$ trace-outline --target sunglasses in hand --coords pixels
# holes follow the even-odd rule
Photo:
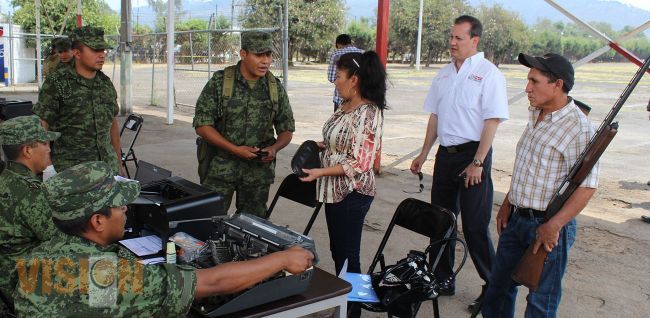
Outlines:
[[[423,192],[424,188],[423,182],[423,174],[422,172],[418,172],[417,177],[418,175],[419,183],[419,191],[409,191],[403,190],[404,193],[415,194]]]

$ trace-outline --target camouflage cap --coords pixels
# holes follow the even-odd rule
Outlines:
[[[124,206],[134,201],[140,192],[140,184],[136,181],[114,176],[112,169],[104,162],[95,161],[79,164],[55,175],[44,182],[44,191],[46,199],[52,209],[52,216],[59,220],[73,220],[89,216],[103,208]]]
[[[104,31],[102,28],[89,26],[82,26],[84,27],[74,29],[70,35],[71,41],[79,41],[91,48],[95,50],[104,49],[108,49],[113,48],[104,40]]]
[[[66,51],[71,49],[71,40],[68,38],[55,38],[53,41],[53,48],[57,50],[58,51]]]
[[[46,131],[40,123],[39,117],[34,115],[30,116],[23,116],[12,118],[4,122],[0,123],[0,144],[5,145],[18,145],[36,141],[51,141],[55,140],[60,136],[59,132]]]
[[[254,53],[260,53],[273,52],[274,50],[272,43],[272,38],[270,33],[261,31],[248,31],[246,32],[242,32],[241,37],[241,48],[249,52]]]

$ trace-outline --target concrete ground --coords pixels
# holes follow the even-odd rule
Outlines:
[[[650,213],[650,167],[648,163],[650,124],[645,108],[650,96],[650,78],[646,75],[616,118],[620,124],[619,132],[600,162],[600,184],[597,194],[578,218],[579,227],[577,240],[570,254],[570,260],[564,280],[564,290],[559,317],[647,317],[650,310],[650,225],[642,222],[639,216]],[[408,194],[403,192],[418,190],[418,180],[408,170],[413,152],[421,146],[428,117],[421,108],[430,80],[441,66],[437,65],[419,72],[402,65],[389,65],[390,84],[388,95],[390,110],[386,111],[383,144],[382,173],[378,180],[378,192],[365,222],[362,243],[362,268],[367,268],[397,205],[408,196],[429,201],[433,157],[431,153],[425,167],[425,191],[419,194]],[[133,92],[136,97],[134,111],[145,117],[144,127],[135,148],[138,158],[169,169],[175,174],[197,183],[194,131],[191,126],[192,108],[177,108],[173,125],[166,125],[166,108],[149,106],[146,92]],[[326,67],[322,65],[305,65],[291,68],[288,91],[296,121],[296,131],[292,143],[278,155],[276,178],[271,194],[290,171],[289,164],[291,157],[301,142],[310,139],[319,140],[321,125],[332,112],[331,96],[333,85],[326,81]],[[637,69],[630,64],[598,64],[584,66],[576,71],[576,84],[571,95],[594,107],[590,118],[599,124]],[[494,143],[493,178],[495,190],[493,216],[497,211],[509,186],[516,143],[526,124],[527,101],[523,99],[510,104],[510,119],[500,126]],[[466,308],[479,293],[481,282],[470,260],[457,277],[456,296],[440,298],[441,315],[447,317],[468,317]],[[311,215],[311,209],[281,199],[275,209],[270,221],[302,231]],[[386,248],[388,263],[404,258],[409,249],[424,249],[428,240],[397,229]],[[333,272],[333,264],[329,256],[327,231],[324,217],[320,214],[310,234],[316,241],[321,260],[318,266]],[[517,65],[502,65],[502,69],[508,81],[508,95],[513,96],[524,89],[527,69]],[[12,98],[37,99],[32,86],[10,89],[0,88],[0,95]],[[197,96],[206,80],[178,83],[176,88]],[[521,288],[517,301],[516,317],[523,316],[527,289]],[[431,305],[424,304],[418,317],[432,317]],[[381,317],[385,315],[364,312],[362,317]],[[491,227],[495,244],[498,240],[493,220]],[[133,78],[145,80],[147,76],[136,72]],[[140,82],[138,87],[146,87],[150,84]],[[131,140],[123,137],[123,145]]]

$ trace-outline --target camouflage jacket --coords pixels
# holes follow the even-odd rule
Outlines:
[[[174,264],[152,265],[141,265],[131,252],[117,244],[101,247],[83,238],[60,233],[52,239],[45,242],[26,257],[17,259],[16,264],[19,280],[15,295],[15,307],[19,317],[181,317],[187,313],[193,300],[196,287],[196,276],[193,268]]]
[[[61,132],[61,137],[52,144],[52,161],[57,171],[61,171],[79,163],[90,161],[105,161],[114,171],[119,172],[119,163],[111,142],[110,131],[114,117],[118,114],[117,94],[109,77],[99,70],[93,79],[86,79],[80,76],[73,67],[65,67],[59,69],[47,77],[40,90],[37,104],[33,107],[33,112],[49,124],[49,130]]]
[[[197,101],[193,123],[193,127],[209,125],[215,127],[225,139],[236,145],[244,145],[254,147],[265,147],[276,143],[274,132],[278,134],[287,131],[295,131],[295,124],[288,97],[280,81],[276,78],[278,90],[278,111],[273,115],[273,106],[270,98],[269,87],[265,77],[260,78],[252,89],[239,70],[240,61],[236,68],[233,94],[226,109],[222,109],[222,87],[224,74],[223,70],[217,71],[204,87]],[[239,182],[247,179],[251,182],[263,184],[269,184],[273,182],[274,176],[274,163],[264,163],[254,160],[244,161],[219,149],[212,161],[208,175],[213,176],[218,176],[226,182]],[[221,116],[225,116],[224,127],[222,127]]]
[[[0,164],[6,167],[0,174],[0,230],[0,272],[0,290],[10,298],[17,282],[14,267],[14,262],[17,257],[23,256],[43,241],[50,239],[57,231],[51,219],[50,207],[45,200],[41,190],[41,183],[28,167],[16,162],[11,161]]]

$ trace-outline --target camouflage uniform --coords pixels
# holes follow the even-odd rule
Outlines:
[[[295,130],[295,125],[288,97],[279,80],[276,79],[278,90],[278,109],[273,118],[273,123],[269,122],[273,111],[273,106],[269,96],[269,86],[265,77],[260,78],[252,89],[241,73],[239,61],[236,68],[233,93],[225,112],[225,127],[221,127],[222,123],[219,119],[223,116],[222,101],[223,70],[217,71],[205,86],[197,101],[193,123],[194,127],[209,125],[214,127],[224,138],[236,145],[243,145],[262,148],[275,144],[274,130],[278,133]],[[237,190],[236,211],[244,211],[262,216],[265,214],[270,185],[274,180],[275,161],[271,163],[262,162],[258,160],[244,160],[221,149],[216,149],[216,156],[212,159],[207,177],[203,185],[223,195],[226,209],[230,206],[233,193]],[[257,42],[256,34],[249,38],[246,34],[261,32],[247,32],[242,35],[242,48],[254,53],[262,53],[270,51],[270,36]]]
[[[15,259],[23,256],[29,251],[42,242],[52,237],[57,231],[51,219],[50,207],[45,200],[41,190],[42,184],[33,171],[21,163],[13,161],[0,164],[0,234],[0,285],[0,291],[6,300],[10,301],[17,282],[17,278],[14,268]],[[50,141],[56,139],[60,134],[53,132],[46,132],[36,116],[25,116],[14,118],[0,124],[0,141],[4,145],[18,145],[36,141]]]
[[[196,274],[192,268],[173,264],[141,266],[134,255],[118,244],[102,246],[84,238],[61,233],[38,247],[27,257],[16,262],[16,267],[20,275],[14,304],[19,315],[27,317],[37,316],[120,317],[179,317],[187,313],[194,297],[196,286]],[[109,167],[104,162],[88,162],[73,167],[56,175],[45,182],[44,191],[46,198],[53,209],[52,214],[56,220],[71,221],[86,218],[102,208],[122,206],[132,202],[139,193],[139,184],[134,181],[117,181]]]
[[[62,171],[76,164],[83,162],[100,160],[106,162],[116,173],[120,171],[118,158],[112,145],[110,132],[114,117],[118,114],[117,93],[109,77],[99,70],[93,79],[87,79],[79,75],[73,67],[66,67],[58,70],[48,76],[40,89],[38,103],[33,107],[33,112],[48,123],[50,129],[61,132],[62,136],[52,147],[52,161],[57,171]],[[99,49],[108,47],[103,38],[103,30],[91,27],[84,27],[76,30],[71,36],[73,41],[80,41],[94,49]]]
[[[71,44],[69,39],[65,38],[57,38],[53,40],[53,51],[45,60],[43,64],[43,76],[46,77],[50,74],[54,73],[58,69],[71,65],[74,59],[67,63],[62,62],[59,57],[58,51],[63,51],[71,49]]]

